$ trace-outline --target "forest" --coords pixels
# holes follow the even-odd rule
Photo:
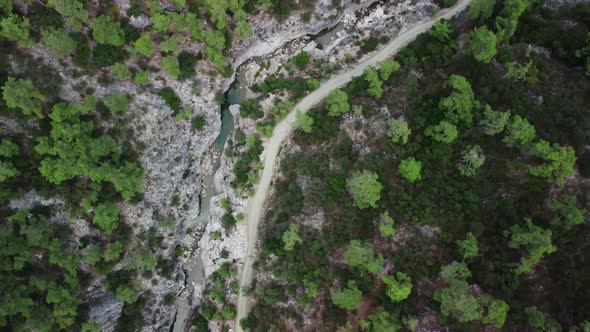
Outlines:
[[[137,111],[130,108],[134,95],[149,91],[162,98],[178,121],[188,121],[193,131],[202,131],[206,125],[205,119],[183,104],[173,88],[166,86],[157,90],[153,84],[155,80],[185,81],[196,77],[195,65],[197,61],[211,63],[212,69],[200,76],[228,76],[233,73],[227,59],[233,40],[246,40],[253,34],[249,16],[266,11],[281,21],[292,11],[311,4],[304,2],[267,0],[253,1],[180,0],[162,1],[130,0],[127,10],[119,8],[116,1],[42,0],[0,0],[0,315],[0,329],[10,331],[102,331],[101,327],[89,317],[90,304],[97,289],[114,294],[123,307],[116,331],[137,331],[145,324],[142,311],[155,302],[149,287],[172,278],[178,254],[182,253],[182,248],[173,248],[170,256],[156,255],[166,237],[175,236],[175,219],[156,215],[157,223],[146,231],[137,228],[124,218],[120,211],[143,200],[145,179],[144,170],[139,160],[143,147],[129,125]],[[67,101],[62,98],[66,81],[78,81]],[[139,28],[131,22],[131,17],[146,17],[149,24]],[[178,294],[166,294],[164,304],[170,309]],[[114,90],[112,85],[127,85],[131,92]],[[203,44],[202,52],[193,52],[194,44]]]
[[[323,103],[306,114],[297,114],[296,130],[282,153],[280,168],[263,223],[255,284],[247,291],[257,300],[248,317],[240,323],[244,329],[259,331],[368,331],[427,330],[590,331],[587,283],[590,279],[589,261],[585,252],[590,234],[587,210],[590,205],[590,151],[586,150],[590,137],[590,6],[584,5],[556,9],[528,0],[475,0],[464,15],[451,21],[441,21],[394,57],[365,72],[342,89],[334,90]],[[256,89],[288,89],[294,86],[278,84],[278,79]],[[201,314],[207,319],[221,319],[210,304]]]

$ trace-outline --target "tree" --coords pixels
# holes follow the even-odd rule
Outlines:
[[[116,290],[116,297],[121,300],[128,304],[134,303],[137,299],[139,295],[136,295],[134,290],[127,286],[121,285],[123,286],[119,286]]]
[[[383,81],[387,81],[393,73],[398,71],[400,67],[400,65],[397,61],[389,60],[384,60],[378,63],[378,64],[380,71],[380,75]]]
[[[501,300],[494,300],[489,307],[486,314],[482,317],[482,322],[485,324],[490,324],[496,328],[500,329],[504,325],[507,313],[509,311],[509,307],[507,303]]]
[[[347,180],[347,186],[352,193],[356,204],[358,208],[363,209],[370,207],[377,208],[377,202],[380,198],[380,194],[383,188],[381,184],[378,180],[378,174],[367,170],[360,172],[355,172],[352,177]]]
[[[434,38],[439,41],[439,42],[444,43],[448,42],[451,38],[452,29],[450,25],[448,20],[443,19],[439,19],[430,30],[427,31],[428,35]]]
[[[347,247],[344,254],[344,261],[350,266],[364,270],[372,274],[376,274],[383,267],[384,259],[381,254],[375,255],[373,245],[369,243],[358,241],[360,240],[352,240]]]
[[[479,123],[483,128],[483,132],[487,135],[495,135],[502,132],[505,128],[508,123],[510,116],[510,112],[499,112],[493,111],[490,105],[485,104],[484,108],[483,117]]]
[[[534,126],[528,122],[527,118],[523,118],[518,115],[514,115],[512,118],[512,121],[507,124],[506,129],[507,133],[503,140],[509,147],[513,147],[518,145],[523,146],[529,143],[534,139],[536,135],[536,131]]]
[[[450,280],[450,286],[447,288],[440,288],[435,291],[434,295],[434,299],[440,303],[440,311],[445,316],[453,316],[458,322],[462,323],[481,319],[483,315],[483,308],[477,298],[470,294],[469,290],[469,286],[467,282],[463,280],[455,280]]]
[[[247,40],[251,36],[253,32],[251,24],[248,22],[247,17],[247,13],[242,10],[238,10],[234,15],[234,17],[236,21],[236,26],[235,31],[238,37],[242,40]]]
[[[224,30],[228,24],[226,13],[228,11],[230,3],[229,1],[208,0],[204,0],[203,3],[206,11],[210,13],[212,22],[215,23],[216,29],[220,31]]]
[[[119,220],[119,213],[118,209],[115,205],[108,203],[104,204],[99,204],[96,208],[94,212],[93,223],[96,225],[107,234],[110,235],[113,230],[117,228]]]
[[[21,109],[25,115],[31,115],[35,114],[40,119],[44,117],[41,111],[41,105],[45,98],[45,96],[38,91],[33,85],[32,81],[21,79],[16,79],[10,76],[2,88],[3,92],[3,97],[8,107]]]
[[[462,256],[464,260],[474,257],[478,256],[478,244],[477,240],[472,232],[468,232],[464,240],[457,240],[456,243]]]
[[[500,43],[508,42],[515,32],[518,24],[518,20],[497,16],[495,23],[497,42]]]
[[[104,254],[104,258],[105,262],[109,262],[117,260],[120,256],[123,250],[123,245],[120,241],[116,241],[116,242],[107,244]]]
[[[450,95],[442,99],[439,103],[439,108],[445,111],[446,118],[451,122],[458,125],[460,122],[464,122],[469,128],[472,124],[473,120],[473,110],[479,107],[479,102],[476,100],[470,84],[464,76],[452,74],[445,83],[445,87],[451,87],[452,91]]]
[[[575,164],[576,160],[575,152],[573,148],[569,146],[562,146],[555,143],[552,144],[542,139],[534,145],[534,155],[549,162],[529,169],[532,176],[550,178],[556,181],[559,185],[563,185],[566,176],[574,174],[573,168]]]
[[[149,32],[145,32],[141,34],[141,36],[134,43],[134,47],[137,52],[145,56],[147,56],[151,55],[154,51],[154,46],[151,38],[151,34]]]
[[[575,226],[580,225],[585,223],[584,214],[585,216],[586,210],[584,209],[579,209],[577,206],[577,199],[575,195],[568,194],[564,194],[560,199],[553,201],[551,205],[551,210],[556,214],[552,221],[553,224],[563,226],[567,230],[568,230]]]
[[[514,61],[506,63],[505,65],[507,72],[504,76],[504,78],[509,79],[515,81],[522,81],[526,80],[528,72],[529,72],[531,67],[533,63],[530,59],[526,65],[520,65],[518,62]]]
[[[171,55],[162,58],[162,68],[164,72],[173,77],[176,78],[180,75],[180,71],[179,64],[178,60],[176,56]]]
[[[57,29],[52,27],[47,29],[43,29],[41,32],[42,37],[41,39],[43,44],[51,49],[58,58],[64,58],[71,54],[76,48],[77,44],[75,40],[69,36],[67,32],[62,29]]]
[[[293,57],[291,61],[295,64],[295,66],[302,70],[306,68],[309,63],[311,57],[310,53],[305,51],[302,51]]]
[[[135,74],[134,79],[135,82],[142,85],[146,85],[150,83],[149,82],[150,72],[146,70],[142,70],[144,71],[139,71]]]
[[[385,212],[381,214],[379,224],[379,230],[381,234],[381,236],[386,237],[391,237],[394,235],[395,231],[395,226],[394,228],[395,223],[394,219],[390,216],[388,212]]]
[[[93,20],[92,25],[92,33],[93,37],[98,43],[103,44],[107,44],[115,46],[120,46],[124,44],[125,40],[125,35],[124,31],[121,26],[120,22],[115,22],[110,16],[100,15]]]
[[[160,46],[160,51],[165,52],[175,52],[173,53],[180,52],[180,49],[181,51],[179,44],[180,43],[184,41],[184,36],[180,35],[172,35],[165,40],[160,43],[159,48]]]
[[[371,96],[379,98],[382,96],[383,92],[382,83],[380,78],[376,70],[370,67],[365,70],[365,79],[369,84],[368,92]]]
[[[510,19],[514,20],[518,20],[518,19],[524,12],[528,7],[530,3],[529,0],[505,0],[504,3],[503,16],[509,17]]]
[[[469,146],[462,152],[460,161],[457,165],[457,169],[461,175],[469,177],[476,175],[480,167],[484,164],[485,160],[485,156],[482,149],[480,145],[472,145],[474,146]]]
[[[472,54],[477,61],[482,62],[488,64],[491,60],[496,54],[496,50],[497,38],[495,34],[484,26],[474,29],[470,35],[469,44],[469,49]]]
[[[346,289],[337,290],[331,289],[331,298],[333,303],[337,306],[344,309],[348,310],[352,310],[356,309],[362,298],[362,293],[356,285],[355,281],[350,280],[352,281],[348,281]]]
[[[10,162],[4,161],[0,161],[0,183],[2,183],[10,179],[14,178],[20,174],[20,171],[14,167],[14,165]]]
[[[454,261],[449,264],[442,267],[440,274],[443,280],[449,283],[454,280],[467,280],[471,276],[471,272],[468,268],[465,262],[460,262]]]
[[[347,94],[343,91],[339,89],[334,89],[328,94],[327,99],[328,111],[328,115],[333,116],[339,116],[340,114],[348,112],[350,110],[350,106],[348,102],[348,98]]]
[[[385,285],[387,285],[387,289],[386,293],[393,302],[399,302],[404,300],[410,295],[413,286],[411,282],[411,278],[404,273],[398,271],[395,276],[382,276],[381,278]]]
[[[130,76],[130,72],[129,68],[123,63],[119,62],[115,64],[114,64],[112,69],[113,73],[114,74],[120,79],[124,79]]]
[[[121,113],[127,110],[129,102],[128,98],[124,93],[116,92],[108,96],[103,99],[103,102],[108,109],[113,113]]]
[[[314,119],[310,116],[298,110],[297,109],[295,116],[295,120],[294,127],[304,132],[309,133],[313,130],[312,129],[314,123]]]
[[[408,142],[408,138],[411,133],[411,130],[408,125],[406,121],[399,119],[393,119],[388,121],[388,128],[387,135],[391,138],[392,142],[405,144]]]
[[[453,124],[443,120],[438,125],[432,126],[427,127],[425,131],[425,135],[432,138],[433,140],[444,143],[450,143],[456,139],[458,135],[457,127]]]
[[[0,21],[0,36],[1,36],[12,41],[15,41],[19,47],[28,47],[33,46],[35,42],[30,35],[29,30],[30,25],[28,19],[24,19],[12,13],[7,16],[3,17]]]
[[[89,17],[88,10],[84,8],[84,6],[82,2],[75,0],[48,0],[47,5],[55,9],[58,13],[66,18],[66,22],[68,25],[76,30],[79,30],[82,24],[87,22]]]
[[[514,225],[508,230],[504,232],[505,236],[510,238],[508,245],[511,248],[516,249],[525,248],[528,252],[528,257],[522,257],[518,266],[515,271],[517,275],[524,273],[529,273],[532,269],[546,254],[550,254],[556,251],[558,249],[552,243],[551,238],[552,234],[551,230],[545,229],[542,228],[533,224],[530,218],[525,218],[525,227],[518,225]]]
[[[363,330],[374,332],[396,332],[402,330],[402,326],[397,315],[385,311],[383,307],[378,307],[376,312],[368,317],[368,320],[363,320],[359,322]]]
[[[467,12],[468,17],[472,20],[478,20],[484,21],[492,15],[494,7],[496,0],[473,0],[469,5]]]
[[[290,224],[288,229],[284,232],[282,236],[282,240],[284,244],[284,249],[288,251],[292,251],[296,244],[300,244],[302,243],[302,239],[299,235],[299,233],[300,225],[291,223],[293,224]]]
[[[410,157],[405,159],[401,161],[398,172],[400,175],[411,183],[421,180],[421,172],[422,164],[419,160],[418,162],[414,157]]]

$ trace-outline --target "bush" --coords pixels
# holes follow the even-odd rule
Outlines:
[[[309,63],[310,59],[310,54],[307,52],[303,51],[298,54],[292,58],[292,62],[300,69],[302,70],[306,68]]]
[[[228,213],[226,213],[222,218],[222,226],[226,232],[227,233],[229,233],[237,223],[237,221],[233,216],[232,214]]]
[[[169,87],[164,87],[164,88],[160,90],[159,94],[165,101],[168,106],[173,110],[173,114],[175,115],[180,111],[181,107],[181,101],[179,97],[178,97],[173,89]]]
[[[199,131],[203,129],[206,123],[206,121],[204,117],[200,115],[194,116],[191,122],[191,126],[193,130]]]
[[[100,68],[111,66],[119,62],[123,62],[127,57],[127,52],[123,49],[119,47],[108,45],[98,44],[94,49],[94,64]]]
[[[240,104],[240,113],[241,115],[255,120],[263,117],[264,115],[263,111],[260,109],[260,105],[259,104],[256,100],[252,99],[247,99]]]
[[[179,79],[184,80],[193,77],[196,73],[195,68],[196,60],[196,56],[191,53],[186,51],[182,51],[178,56],[178,60],[180,72]]]

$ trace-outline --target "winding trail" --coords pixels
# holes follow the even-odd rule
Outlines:
[[[263,152],[264,166],[255,195],[249,200],[247,211],[247,251],[244,266],[240,274],[235,331],[243,331],[239,323],[241,319],[246,317],[248,310],[248,298],[244,293],[242,288],[249,287],[253,277],[252,264],[255,259],[255,251],[257,239],[257,231],[259,222],[264,209],[264,205],[273,175],[276,161],[282,143],[291,132],[295,119],[296,110],[306,112],[323,99],[333,90],[343,86],[350,81],[353,77],[362,75],[365,69],[387,59],[416,38],[420,34],[426,31],[440,19],[449,19],[466,8],[471,0],[459,0],[453,7],[442,10],[429,20],[418,23],[410,29],[403,32],[371,56],[362,61],[355,67],[339,74],[322,83],[320,87],[303,98],[284,119],[277,124],[273,132],[273,136],[269,139]]]

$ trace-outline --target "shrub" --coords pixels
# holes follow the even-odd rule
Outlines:
[[[179,97],[178,97],[173,89],[169,87],[164,87],[164,88],[160,90],[159,94],[165,101],[168,106],[173,110],[173,114],[176,115],[176,113],[180,111],[181,107],[181,101]]]

